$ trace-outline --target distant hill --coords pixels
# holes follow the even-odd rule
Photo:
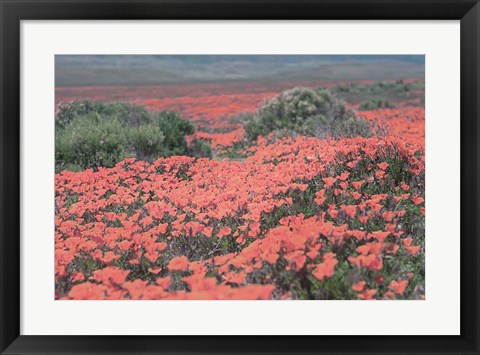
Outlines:
[[[336,81],[361,80],[380,80],[424,77],[424,56],[418,55],[56,55],[55,60],[55,78],[56,86],[144,85],[168,83],[239,81],[261,80],[266,81],[305,80],[310,79]]]

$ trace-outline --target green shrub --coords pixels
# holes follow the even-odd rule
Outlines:
[[[245,125],[246,136],[248,140],[254,140],[260,135],[264,136],[271,132],[283,130],[292,135],[300,135],[315,136],[320,138],[345,136],[349,137],[358,136],[370,136],[370,130],[368,122],[360,118],[351,110],[347,110],[344,103],[336,99],[327,91],[316,92],[306,88],[295,88],[286,91],[277,97],[267,102]]]
[[[131,144],[137,158],[141,160],[149,160],[153,157],[156,157],[162,154],[164,137],[163,133],[157,125],[151,123],[135,127],[131,127],[128,133],[128,139]]]
[[[203,139],[195,139],[190,143],[189,150],[189,155],[198,158],[212,158],[213,154],[213,151],[211,146],[209,142]]]
[[[100,167],[111,167],[126,157],[134,157],[141,160],[152,161],[158,158],[176,155],[188,155],[198,157],[212,157],[211,145],[204,141],[193,141],[190,148],[187,143],[186,136],[194,133],[194,126],[187,120],[180,117],[175,111],[163,111],[153,115],[143,107],[128,103],[109,103],[90,101],[82,101],[60,105],[55,118],[56,126],[56,148],[55,152],[57,172],[64,170],[79,171],[89,168],[96,169]]]
[[[144,107],[128,103],[119,102],[113,103],[107,103],[99,101],[93,101],[86,100],[64,104],[60,104],[55,117],[56,129],[60,128],[64,128],[72,121],[78,117],[92,113],[104,117],[110,117],[114,116],[127,126],[139,126],[150,122],[151,118],[149,112]]]
[[[425,89],[425,81],[405,82],[401,80],[396,81],[365,83],[366,84],[355,83],[343,84],[329,88],[330,91],[337,97],[347,102],[359,104],[370,100],[381,101],[387,101],[392,104],[407,102],[411,105],[424,105],[420,102],[416,101],[419,97],[422,97]],[[319,90],[324,90],[324,88],[319,88]]]
[[[126,157],[127,153],[125,149],[127,141],[124,129],[120,121],[116,119],[106,120],[100,119],[96,114],[90,113],[72,120],[70,124],[63,130],[58,130],[56,134],[56,155],[55,153],[57,171],[69,168],[75,170],[90,168],[96,169],[100,167],[111,167]]]
[[[361,103],[359,107],[359,110],[364,111],[375,110],[385,108],[394,108],[395,106],[387,100],[369,100]]]
[[[188,147],[186,139],[186,135],[190,135],[194,133],[194,126],[188,120],[181,118],[175,111],[162,111],[156,115],[155,120],[156,123],[165,137],[163,143],[163,149],[162,156],[187,155],[188,153]]]

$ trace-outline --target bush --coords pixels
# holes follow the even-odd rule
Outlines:
[[[57,129],[65,128],[68,124],[78,117],[92,113],[103,117],[106,116],[114,116],[120,120],[124,125],[136,127],[147,123],[151,120],[149,112],[144,107],[128,103],[116,102],[118,103],[108,103],[97,101],[84,100],[65,104],[63,103],[59,105],[55,118],[56,128]]]
[[[369,100],[361,103],[359,107],[359,110],[364,111],[375,110],[385,108],[394,108],[395,106],[387,100]]]
[[[316,92],[306,88],[295,88],[286,91],[277,97],[267,102],[245,125],[246,136],[248,140],[255,140],[259,135],[263,136],[275,131],[283,130],[292,135],[300,135],[315,136],[320,138],[345,136],[349,137],[358,136],[371,136],[368,122],[360,118],[351,110],[347,110],[344,103],[336,99],[327,91]]]
[[[359,104],[363,102],[371,101],[382,101],[387,102],[391,105],[398,103],[408,102],[409,105],[424,105],[421,101],[417,101],[418,98],[423,96],[425,89],[425,85],[424,81],[406,82],[399,80],[398,81],[378,82],[362,84],[357,83],[353,83],[331,87],[329,89],[335,96],[347,102]],[[325,88],[320,88],[318,89],[322,90]]]
[[[205,140],[201,139],[196,139],[191,142],[191,143],[189,147],[189,155],[198,158],[212,158],[213,154],[213,151],[211,146],[209,142]]]
[[[162,132],[158,126],[154,124],[147,124],[141,126],[135,127],[131,127],[128,132],[128,136],[129,140],[132,145],[135,152],[135,156],[139,159],[144,160],[148,160],[152,157],[161,155],[163,147],[164,136]]]
[[[190,135],[194,133],[195,130],[193,125],[188,120],[181,118],[175,111],[162,111],[155,116],[155,121],[164,136],[162,156],[188,155],[188,147],[186,139],[186,135]]]
[[[126,157],[126,146],[127,140],[124,129],[118,119],[106,120],[99,119],[97,115],[90,113],[71,121],[71,122],[65,129],[57,131],[56,138],[56,165],[57,171],[66,169],[81,170],[88,168],[111,167]]]
[[[194,142],[190,148],[187,144],[186,136],[194,133],[194,126],[187,120],[180,117],[176,112],[164,111],[153,115],[143,107],[127,103],[109,103],[90,101],[82,101],[69,104],[61,104],[55,117],[56,127],[56,171],[68,170],[77,171],[89,168],[96,169],[100,167],[112,167],[126,157],[134,157],[141,160],[152,161],[158,158],[176,155],[188,155],[201,157],[212,156],[211,148],[207,142]]]

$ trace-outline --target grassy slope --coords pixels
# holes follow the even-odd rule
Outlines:
[[[139,85],[143,85],[173,83],[239,81],[258,80],[265,80],[274,82],[288,80],[325,80],[329,81],[360,80],[384,80],[404,78],[424,78],[424,63],[385,56],[378,57],[374,60],[361,57],[346,57],[342,59],[326,57],[298,56],[257,56],[213,57],[186,56],[182,58],[175,56],[124,56],[56,56],[56,86]]]

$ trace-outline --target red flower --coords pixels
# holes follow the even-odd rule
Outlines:
[[[366,282],[364,281],[360,281],[360,282],[353,284],[352,288],[354,291],[361,292],[364,288],[366,284]]]
[[[167,266],[169,270],[176,271],[184,271],[187,269],[188,265],[188,261],[187,257],[183,256],[181,256],[179,257],[173,258]]]
[[[404,294],[405,291],[407,286],[408,286],[408,280],[401,280],[397,282],[396,280],[392,280],[389,285],[388,287],[394,292],[401,295]]]

